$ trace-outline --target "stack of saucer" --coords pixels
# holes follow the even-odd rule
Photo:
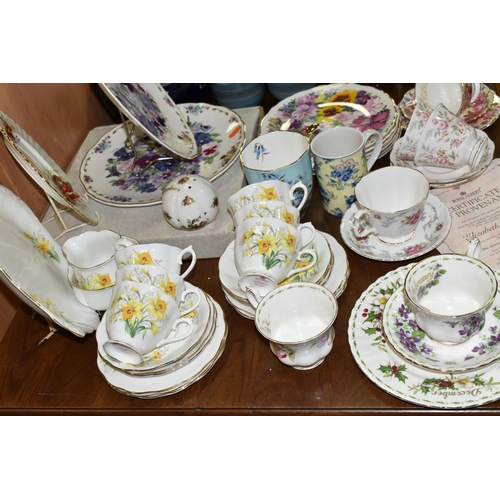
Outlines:
[[[294,281],[304,281],[318,284],[328,288],[337,299],[346,288],[350,272],[346,252],[333,236],[317,230],[316,235],[312,243],[308,247],[316,253],[317,257],[316,265],[310,270],[299,273],[279,284],[280,286]],[[235,263],[234,249],[235,241],[231,241],[219,261],[219,278],[226,299],[235,310],[245,318],[254,319],[255,310],[238,284],[239,275]]]
[[[106,316],[110,313],[109,309],[105,314],[96,332],[98,348],[97,366],[108,384],[121,394],[144,399],[152,399],[170,395],[182,391],[203,377],[214,365],[223,353],[227,335],[227,326],[222,309],[209,295],[186,282],[186,290],[196,289],[200,291],[201,301],[195,310],[186,315],[193,320],[194,332],[185,340],[177,343],[169,344],[153,350],[144,356],[144,362],[138,365],[121,362],[107,354],[103,346],[109,339],[106,328]]]

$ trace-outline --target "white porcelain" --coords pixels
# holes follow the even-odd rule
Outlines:
[[[163,214],[168,223],[176,229],[189,230],[198,229],[204,227],[212,222],[217,216],[219,212],[219,202],[217,193],[211,182],[198,175],[189,174],[178,177],[169,183],[163,191],[162,200],[162,204]]]
[[[434,109],[426,105],[424,101],[420,99],[417,103],[413,112],[405,133],[399,141],[400,143],[396,156],[398,160],[408,160],[413,161],[416,154],[418,144],[426,124],[433,110]]]
[[[300,212],[292,205],[279,201],[263,201],[250,203],[242,207],[233,214],[233,221],[235,226],[239,225],[246,219],[260,217],[271,217],[279,219],[297,228],[300,223]]]
[[[262,182],[268,180],[280,180],[286,182],[291,186],[300,181],[306,185],[308,192],[306,201],[302,206],[302,211],[307,208],[312,197],[313,181],[313,170],[308,139],[298,132],[282,131],[276,131],[256,137],[244,148],[240,155],[242,168],[246,179],[249,184]],[[299,197],[296,202],[297,206],[301,201]]]
[[[239,283],[240,289],[244,291],[249,287],[256,287],[263,292],[276,287],[283,280],[293,275],[314,267],[316,260],[316,254],[306,248],[314,239],[316,231],[310,222],[301,224],[296,228],[274,218],[251,218],[245,220],[235,228],[235,262],[240,276]],[[302,261],[306,255],[310,256],[303,266],[295,267],[296,261]]]
[[[6,147],[19,164],[47,195],[63,206],[72,210],[90,224],[94,225],[98,223],[99,215],[88,205],[88,198],[85,193],[80,191],[79,187],[72,184],[68,178],[66,173],[45,150],[16,123],[0,110],[0,131],[4,136]]]
[[[188,290],[197,290],[201,292],[202,300],[195,312],[188,315],[192,320],[194,328],[193,334],[183,341],[165,345],[148,353],[143,356],[144,362],[138,365],[134,365],[122,362],[109,356],[103,348],[104,343],[110,339],[105,328],[97,328],[96,337],[99,354],[110,364],[116,368],[130,374],[146,376],[175,370],[191,361],[197,355],[201,353],[213,336],[215,329],[215,307],[205,292],[187,283]],[[108,312],[105,312],[103,316],[105,322]],[[184,312],[181,307],[181,314]]]
[[[171,245],[160,243],[151,243],[149,244],[140,244],[127,247],[120,250],[115,253],[115,259],[118,265],[118,269],[126,265],[134,264],[139,265],[148,265],[153,264],[164,268],[171,272],[179,275],[183,278],[187,277],[194,267],[197,259],[195,251],[191,245],[183,249]],[[180,273],[183,260],[186,256],[191,256],[191,261],[188,267],[184,273]]]
[[[216,328],[212,339],[198,356],[188,363],[173,372],[149,377],[140,377],[122,372],[109,364],[98,354],[97,359],[97,367],[109,385],[119,393],[132,397],[137,397],[143,399],[154,399],[175,394],[187,388],[199,380],[211,370],[224,351],[227,334],[227,326],[222,309],[218,303],[214,302],[216,310]],[[98,329],[106,328],[102,322]]]
[[[333,325],[338,313],[337,301],[331,291],[324,287],[311,283],[292,283],[278,288],[267,294],[260,302],[256,310],[254,319],[255,325],[260,334],[269,341],[271,350],[283,364],[287,365],[299,370],[308,370],[319,366],[332,350],[335,333]]]
[[[400,400],[424,407],[442,409],[457,409],[478,407],[500,399],[500,363],[492,363],[485,367],[463,373],[437,373],[421,367],[407,360],[389,346],[382,332],[383,328],[383,313],[390,296],[402,285],[405,275],[414,264],[409,264],[391,271],[379,278],[364,290],[354,305],[348,323],[347,336],[352,355],[363,374],[381,390],[380,395],[389,394]],[[446,347],[450,349],[462,348],[462,346]]]
[[[78,287],[75,283],[74,276],[75,271],[70,266],[68,270],[68,280],[72,288],[74,294],[78,301],[82,304],[98,311],[103,311],[107,310],[111,303],[115,284],[110,285],[106,287],[91,289]]]
[[[417,144],[414,160],[415,165],[420,166],[453,169],[457,169],[468,166],[471,171],[479,164],[487,144],[485,138],[480,138],[477,129],[451,113],[444,105],[439,104],[432,112],[423,128],[420,138]]]
[[[384,309],[383,322],[385,335],[389,344],[404,358],[417,365],[428,369],[450,373],[457,373],[480,368],[486,366],[500,358],[500,339],[499,322],[495,314],[496,310],[500,307],[500,295],[498,290],[493,304],[486,310],[485,324],[483,328],[473,340],[452,346],[446,345],[436,341],[418,326],[415,315],[404,295],[402,286],[391,295]]]
[[[285,203],[296,207],[300,211],[307,201],[308,193],[307,187],[300,181],[291,186],[285,182],[277,180],[270,180],[257,183],[250,184],[242,188],[228,198],[227,205],[228,210],[231,216],[242,207],[248,204],[263,201],[281,201]]]
[[[435,167],[421,166],[416,166],[413,161],[398,159],[398,153],[402,139],[399,139],[395,144],[390,156],[391,165],[402,166],[415,169],[421,172],[426,176],[430,183],[431,188],[437,188],[452,187],[472,179],[478,176],[488,168],[493,158],[495,150],[495,145],[482,130],[477,130],[478,137],[486,139],[486,147],[482,157],[473,169],[468,165],[458,169],[451,169]]]
[[[88,194],[101,203],[112,206],[133,207],[156,205],[162,203],[162,192],[166,185],[175,178],[187,174],[196,174],[212,182],[224,173],[238,160],[239,154],[245,143],[245,124],[239,115],[232,110],[223,107],[200,103],[186,103],[177,105],[187,120],[201,148],[202,154],[191,160],[172,158],[169,151],[128,122],[128,127],[133,130],[132,135],[137,157],[135,164],[130,150],[125,147],[127,132],[122,123],[104,134],[88,152],[80,166],[80,181]],[[137,176],[136,165],[143,175]]]
[[[179,307],[183,310],[183,314],[186,315],[198,308],[201,300],[201,295],[199,289],[187,289],[185,280],[178,274],[171,272],[160,266],[152,265],[136,265],[133,264],[124,266],[117,270],[116,277],[117,282],[125,281],[149,284],[175,299]]]
[[[359,239],[373,233],[384,243],[399,244],[409,241],[414,235],[424,211],[430,187],[427,178],[421,173],[413,169],[401,167],[384,167],[367,174],[355,187],[356,204],[358,208],[350,219],[354,236]]]
[[[6,188],[0,184],[0,278],[11,291],[21,300],[37,312],[51,324],[55,324],[80,337],[95,331],[99,323],[99,316],[95,310],[82,304],[77,300],[67,279],[68,263],[59,245],[25,203]]]
[[[351,221],[356,211],[356,206],[352,206],[344,216],[341,223],[340,232],[343,241],[350,249],[362,256],[373,260],[390,262],[407,260],[422,256],[439,246],[446,239],[451,227],[451,217],[447,206],[436,196],[429,193],[421,219],[411,240],[400,244],[385,243],[374,234],[369,234],[364,238],[358,238],[353,234]]]
[[[122,362],[133,364],[143,364],[145,355],[155,349],[171,343],[176,343],[186,339],[195,331],[191,318],[182,317],[176,300],[149,284],[123,281],[116,284],[112,303],[107,312],[106,329],[109,339],[103,346],[107,354]]]
[[[454,254],[440,254],[442,255],[429,257],[417,263],[407,274],[404,283],[404,292],[415,315],[416,321],[420,328],[424,330],[428,336],[439,342],[452,345],[459,344],[468,340],[479,333],[485,324],[486,310],[490,307],[496,297],[498,286],[497,279],[492,269],[481,261],[469,256]]]
[[[175,154],[183,158],[192,159],[200,154],[193,132],[189,126],[186,119],[164,88],[158,83],[99,83],[99,86],[121,112],[153,139]]]
[[[479,97],[481,90],[481,83],[415,83],[415,96],[417,100],[422,100],[427,105],[434,109],[440,104],[444,104],[451,112],[457,115],[461,113],[469,104],[474,102]]]
[[[311,143],[311,149],[314,160],[323,208],[330,214],[341,217],[350,207],[355,199],[355,186],[371,169],[378,158],[382,148],[382,137],[380,133],[374,130],[366,130],[362,132],[354,128],[344,127],[337,127],[325,130],[315,136]],[[375,149],[367,161],[365,150],[367,142],[373,136],[376,141]]]

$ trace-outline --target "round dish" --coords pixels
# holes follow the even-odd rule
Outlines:
[[[391,295],[384,308],[383,321],[384,330],[387,341],[402,357],[418,366],[436,371],[451,373],[458,373],[484,367],[500,359],[500,291],[497,291],[496,299],[486,313],[486,322],[480,333],[472,339],[461,344],[451,346],[447,346],[432,339],[415,324],[415,316],[405,299],[402,286]],[[498,280],[500,272],[495,271]]]
[[[169,95],[159,83],[99,83],[100,87],[120,111],[154,140],[158,142],[170,151],[183,158],[192,159],[200,154],[193,134],[185,118]]]
[[[98,202],[111,206],[134,207],[161,204],[163,189],[176,177],[187,174],[196,174],[210,181],[215,180],[233,165],[245,143],[245,125],[241,118],[233,111],[220,106],[186,103],[178,106],[188,121],[197,143],[201,149],[202,154],[192,160],[168,159],[158,161],[147,167],[150,162],[171,156],[169,151],[139,131],[134,132],[133,138],[138,158],[134,161],[133,152],[125,147],[127,133],[124,125],[120,124],[102,136],[84,158],[80,167],[80,180],[87,193]]]

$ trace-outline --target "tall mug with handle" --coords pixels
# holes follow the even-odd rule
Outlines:
[[[357,184],[370,170],[380,154],[383,140],[381,134],[373,129],[362,132],[354,128],[346,127],[336,127],[322,131],[312,140],[311,149],[316,166],[316,174],[323,206],[328,213],[337,216],[342,217],[355,201],[355,188]],[[365,150],[367,141],[374,136],[376,142],[369,160],[367,160]]]

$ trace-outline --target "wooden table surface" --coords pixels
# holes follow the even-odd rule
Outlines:
[[[312,202],[302,220],[312,222],[316,228],[332,235],[346,250],[351,272],[346,289],[338,299],[339,311],[335,324],[336,336],[332,352],[320,366],[310,371],[298,371],[285,366],[272,354],[267,343],[258,333],[253,322],[239,315],[225,299],[218,276],[218,259],[199,260],[189,279],[190,283],[203,289],[222,307],[228,327],[227,342],[223,354],[206,376],[180,393],[152,400],[145,400],[122,395],[109,386],[97,368],[97,349],[95,333],[81,339],[63,329],[38,348],[38,343],[48,332],[46,321],[25,305],[21,306],[0,345],[0,414],[67,415],[303,415],[487,414],[500,413],[500,401],[475,408],[461,410],[431,409],[400,400],[385,392],[367,378],[357,365],[350,350],[347,330],[351,310],[362,293],[379,277],[401,266],[402,262],[378,262],[363,257],[350,250],[343,242],[340,235],[340,219],[324,212],[315,184]],[[389,94],[397,104],[412,84],[375,84]],[[496,145],[496,158],[500,149],[500,120],[485,130]],[[390,165],[387,155],[377,161],[376,167]],[[496,84],[487,84],[497,92]]]

